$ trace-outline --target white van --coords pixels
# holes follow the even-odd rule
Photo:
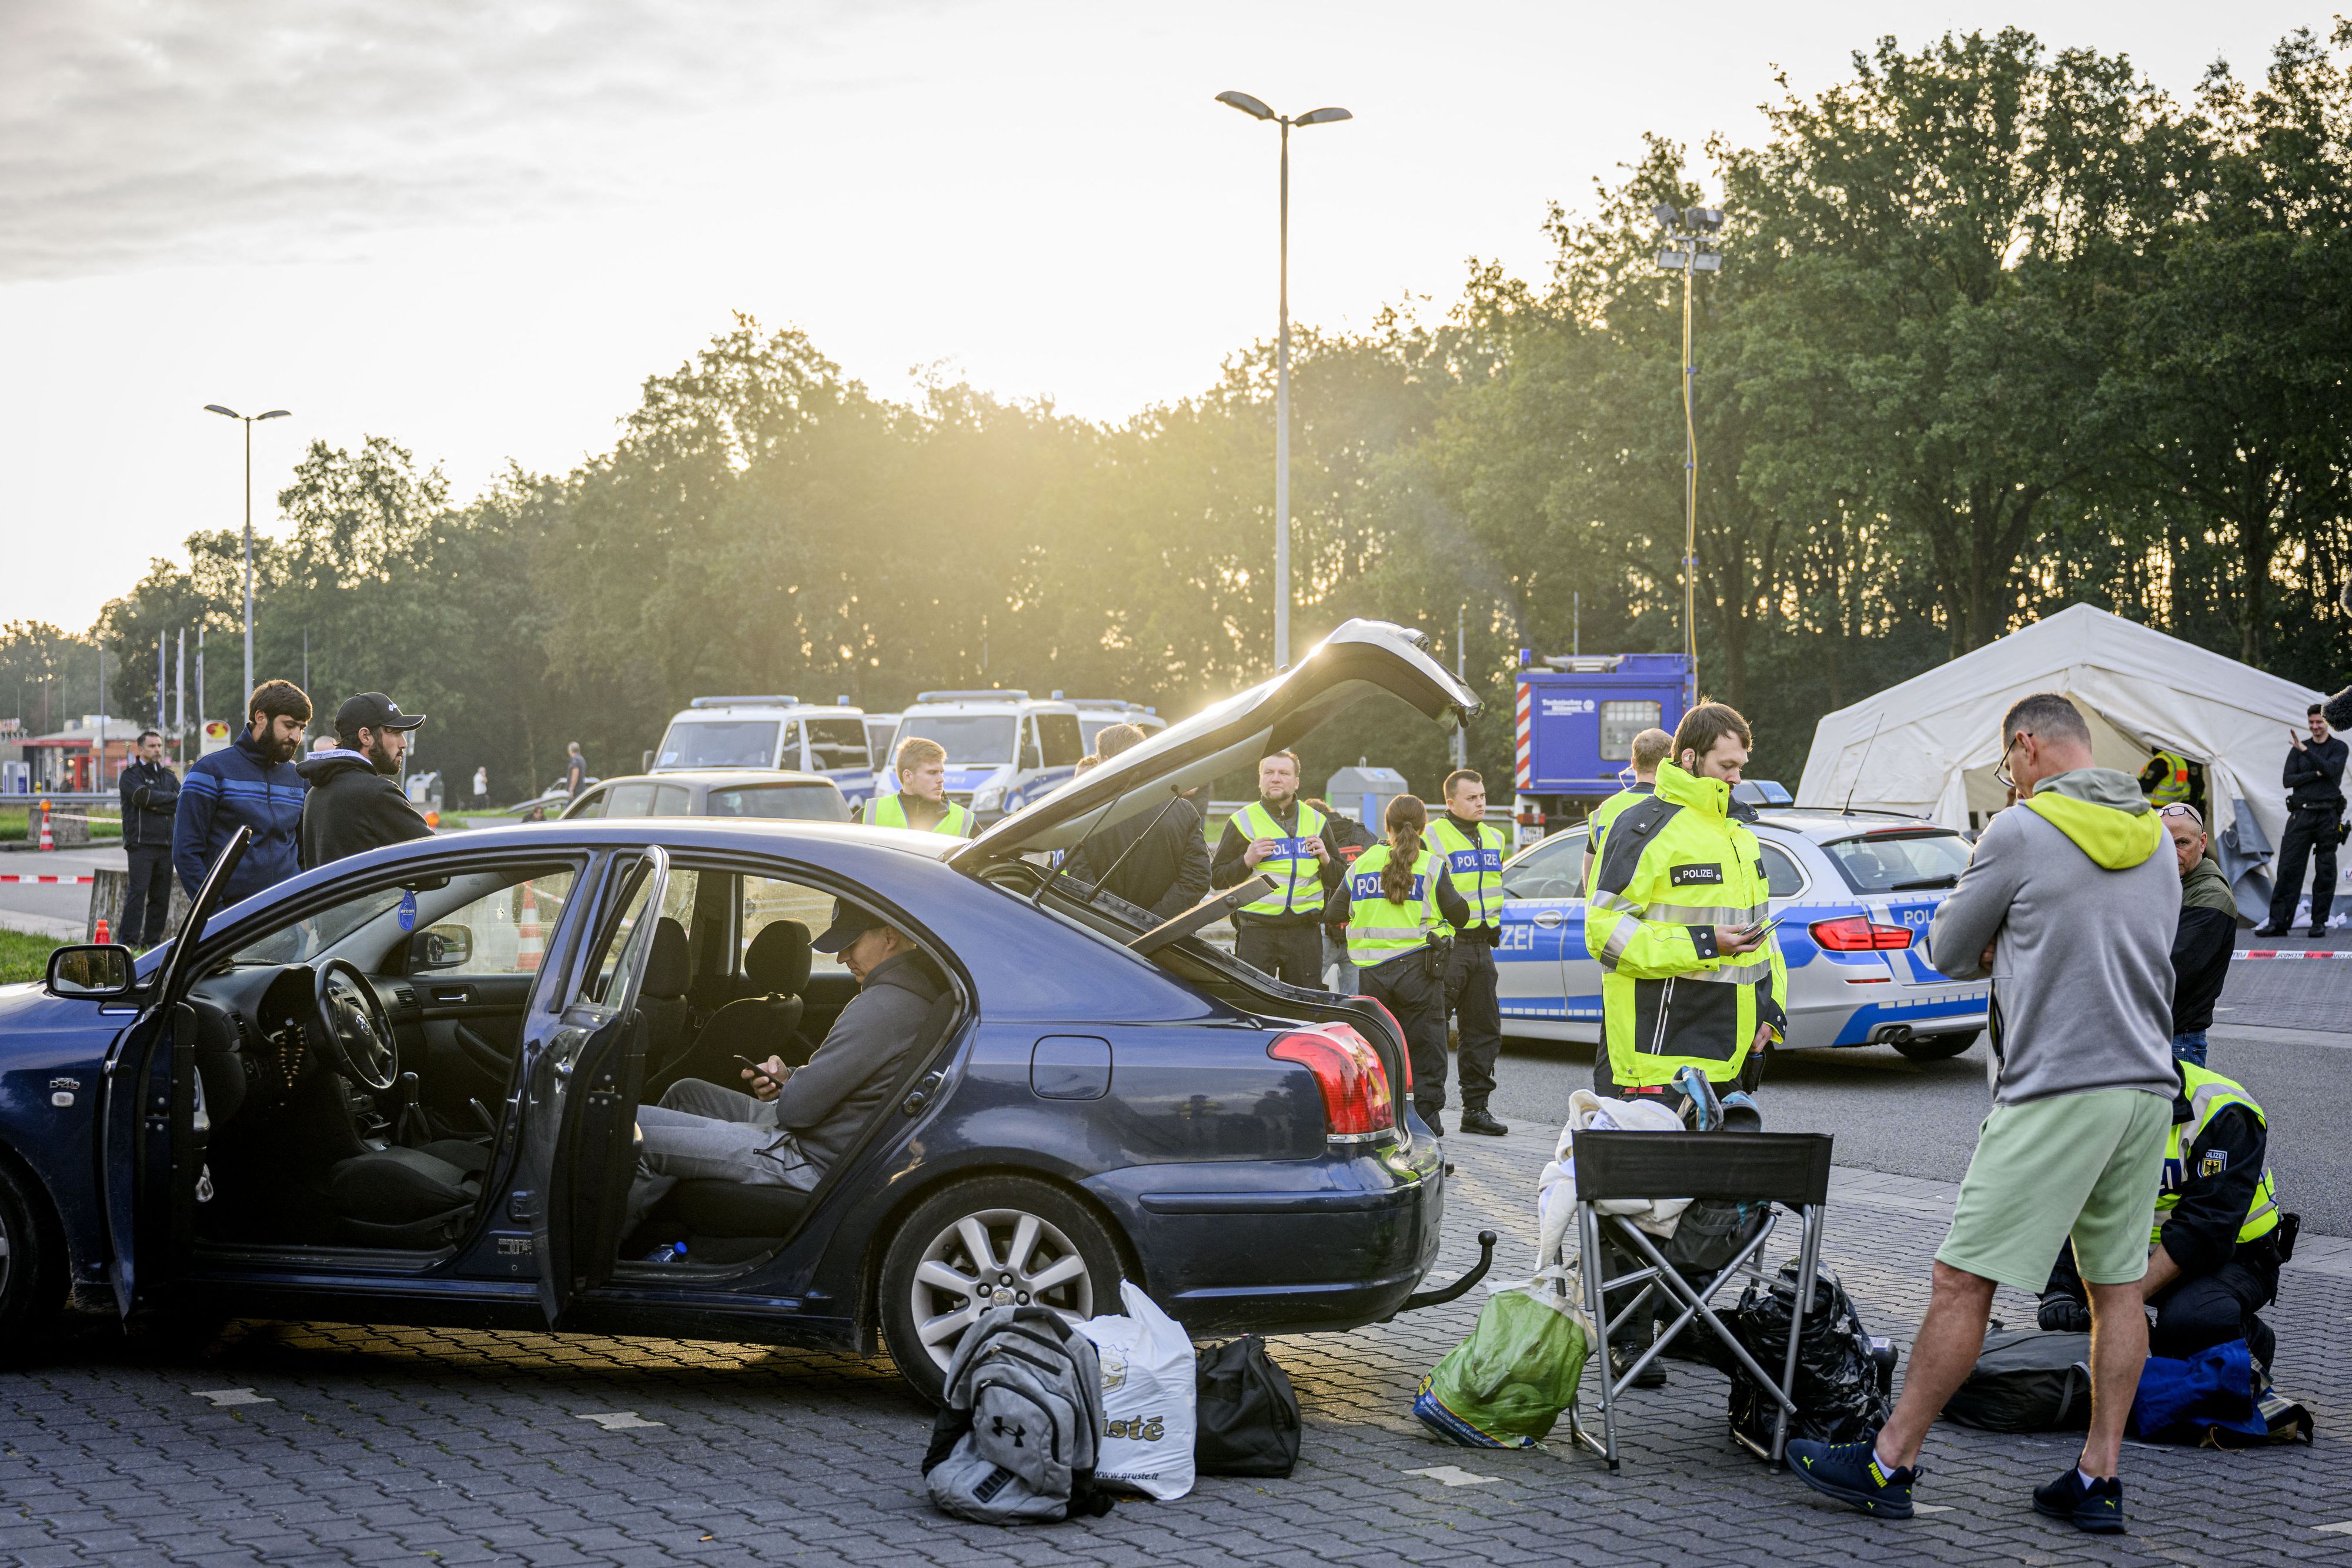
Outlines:
[[[1078,710],[1067,701],[1031,698],[1024,690],[928,691],[902,713],[888,755],[877,770],[877,789],[887,793],[898,789],[893,763],[898,745],[913,736],[936,740],[948,751],[948,796],[971,810],[982,828],[1069,781],[1085,749]]]
[[[1099,731],[1117,724],[1130,724],[1142,730],[1147,738],[1167,727],[1167,721],[1157,715],[1154,708],[1137,705],[1124,699],[1073,698],[1070,705],[1078,710],[1084,754],[1094,753]]]
[[[833,779],[852,805],[870,799],[875,787],[874,764],[862,710],[850,705],[808,705],[789,695],[700,696],[673,717],[660,745],[645,769],[647,773],[733,768],[779,769],[822,774]]]

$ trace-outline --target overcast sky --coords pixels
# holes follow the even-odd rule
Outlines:
[[[394,436],[471,494],[508,462],[560,470],[609,444],[644,375],[672,368],[739,310],[805,329],[851,375],[903,396],[927,368],[1105,420],[1202,388],[1228,353],[1274,327],[1275,132],[1211,100],[1237,87],[1292,113],[1339,103],[1359,117],[1294,139],[1293,313],[1300,321],[1356,328],[1402,297],[1452,300],[1471,256],[1538,270],[1545,203],[1588,204],[1592,183],[1638,155],[1641,132],[1759,140],[1777,65],[1801,92],[1829,85],[1880,32],[1915,46],[1948,29],[2025,25],[2052,44],[2124,51],[2179,95],[2220,56],[2252,76],[2290,26],[2326,27],[2326,7],[2095,0],[1650,6],[1490,0],[1484,5],[1198,1],[1179,6],[905,0],[564,0],[495,5],[414,0],[0,0],[0,620],[37,617],[77,630],[192,530],[240,520],[240,434],[202,404],[294,412],[255,431],[256,527],[275,531],[274,495],[308,440]]]

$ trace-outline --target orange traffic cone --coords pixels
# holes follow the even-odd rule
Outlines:
[[[543,954],[543,938],[534,898],[528,883],[523,886],[519,918],[519,943],[516,960],[517,971],[535,972],[540,966]]]
[[[102,916],[97,919],[93,939],[96,944],[104,945],[110,943],[111,939],[109,922]]]
[[[40,852],[53,852],[55,848],[51,827],[49,801],[45,798],[40,803],[41,813],[37,847]]]

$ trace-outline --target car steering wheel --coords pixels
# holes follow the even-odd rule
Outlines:
[[[394,1033],[381,1002],[357,967],[344,959],[331,959],[318,967],[314,982],[317,1018],[327,1037],[332,1063],[340,1071],[372,1092],[390,1091],[398,1079],[398,1057]]]

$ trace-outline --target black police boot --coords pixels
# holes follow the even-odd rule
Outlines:
[[[1647,1351],[1651,1343],[1650,1332],[1643,1332],[1639,1338],[1622,1342],[1612,1340],[1610,1353],[1612,1374],[1622,1378],[1625,1369]],[[1631,1386],[1646,1390],[1668,1385],[1669,1377],[1660,1361],[1654,1358],[1633,1380]]]
[[[1461,1128],[1465,1133],[1496,1137],[1507,1135],[1509,1128],[1494,1117],[1485,1105],[1465,1108],[1461,1119]]]

